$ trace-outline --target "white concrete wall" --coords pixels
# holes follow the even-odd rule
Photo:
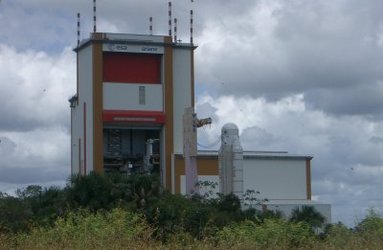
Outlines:
[[[243,180],[244,192],[248,189],[258,191],[261,193],[256,198],[262,199],[266,198],[270,200],[296,200],[307,201],[306,170],[306,163],[305,159],[297,160],[299,159],[288,159],[284,158],[280,159],[267,158],[263,159],[251,158],[245,158],[243,161]],[[219,175],[212,175],[207,179],[203,176],[198,176],[199,180],[213,180],[219,183]],[[181,193],[184,193],[185,189],[184,185],[184,177],[181,176]],[[219,184],[217,187],[217,192],[219,192]]]
[[[244,190],[251,189],[260,192],[260,198],[275,199],[307,199],[306,172],[306,163],[305,159],[300,160],[284,159],[263,159],[245,158],[243,162]]]
[[[87,122],[86,131],[86,151],[87,173],[93,170],[93,66],[93,59],[92,46],[88,46],[79,52],[79,65],[78,63],[79,71],[79,105],[78,107],[81,111],[82,116],[79,120],[83,121],[83,105],[86,101],[86,124]],[[81,140],[84,144],[83,125],[81,121],[81,134]],[[84,161],[84,151],[82,147],[82,158]]]
[[[174,129],[173,133],[174,139],[174,152],[183,154],[183,119],[184,109],[187,107],[191,107],[192,102],[191,101],[191,72],[191,53],[190,49],[175,48],[173,51],[173,92],[174,100],[173,112],[174,116],[173,120],[174,124]]]
[[[149,84],[115,83],[103,83],[103,106],[104,110],[128,110],[151,111],[163,111],[163,89],[162,84]],[[139,87],[144,85],[145,89],[145,104],[139,104]]]
[[[79,147],[83,146],[81,145],[83,144],[79,145],[79,138],[82,138],[82,133],[83,123],[82,119],[83,115],[81,107],[77,106],[75,108],[71,109],[71,124],[72,122],[71,129],[71,144],[72,142],[71,149],[71,174],[78,174],[80,170],[80,166],[79,153]],[[83,149],[81,148],[81,152]],[[81,158],[83,157],[82,155]]]

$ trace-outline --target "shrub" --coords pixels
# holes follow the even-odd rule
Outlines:
[[[362,220],[355,228],[355,230],[360,238],[360,241],[362,241],[361,245],[365,245],[367,244],[374,248],[380,248],[383,244],[383,218],[376,212],[372,209],[371,209],[365,219]]]
[[[332,224],[327,226],[325,232],[325,243],[329,246],[336,247],[334,248],[340,249],[344,247],[352,241],[354,240],[355,236],[352,231],[345,226],[341,223],[336,223],[338,224]]]
[[[39,228],[35,229],[28,235],[18,235],[17,242],[19,246],[28,246],[32,248],[45,249],[91,249],[93,248],[100,249],[106,246],[112,246],[120,248],[127,248],[134,242],[140,242],[140,244],[144,244],[149,241],[152,231],[143,218],[135,214],[119,209],[114,209],[109,212],[102,212],[92,213],[87,210],[80,210],[76,212],[70,212],[65,217],[57,219],[53,228]]]
[[[383,218],[376,212],[372,209],[368,211],[368,213],[365,219],[364,219],[356,226],[356,230],[359,232],[368,233],[374,233],[382,237],[383,237]]]
[[[116,194],[114,187],[114,183],[112,178],[102,176],[92,173],[86,176],[77,175],[70,178],[70,186],[67,187],[67,201],[71,208],[86,208],[96,212],[99,209],[107,209],[112,208],[115,204],[116,200],[118,200],[122,194],[120,193]]]
[[[301,208],[297,207],[298,208],[293,209],[291,216],[290,221],[295,222],[305,222],[311,226],[314,230],[318,229],[322,227],[325,221],[325,217],[312,206],[302,206]]]
[[[160,238],[158,239],[165,240],[168,235],[177,232],[182,231],[183,228],[182,221],[184,211],[188,208],[189,203],[187,199],[180,195],[173,195],[169,193],[165,193],[148,208],[146,212],[146,216],[149,223],[153,225],[156,229],[156,236]]]
[[[280,220],[284,218],[283,215],[283,213],[279,210],[264,210],[266,211],[255,210],[255,220],[258,224],[262,224],[267,219],[280,219]]]
[[[256,247],[269,248],[282,247],[289,248],[304,247],[310,245],[315,238],[309,225],[303,222],[292,223],[284,220],[276,219],[265,219],[265,223],[258,225],[250,220],[226,227],[217,233],[215,240],[219,246],[225,247],[224,246],[236,248],[240,246],[247,247]]]
[[[29,230],[31,226],[32,210],[26,205],[27,204],[18,198],[6,195],[3,195],[0,201],[0,232],[25,232]]]

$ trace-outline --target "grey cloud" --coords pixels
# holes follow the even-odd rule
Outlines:
[[[42,130],[23,132],[12,132],[6,133],[0,132],[0,160],[0,179],[6,183],[8,178],[12,180],[21,179],[27,180],[29,175],[34,178],[32,175],[33,169],[38,169],[38,173],[42,173],[45,177],[43,178],[56,178],[54,173],[57,169],[57,175],[65,171],[69,174],[70,150],[70,138],[66,131],[60,128],[51,128],[48,130]],[[18,174],[10,173],[13,171]]]
[[[265,1],[259,1],[265,4],[255,5],[247,16],[227,16],[228,21],[223,24],[215,22],[216,31],[210,39],[216,39],[216,43],[203,43],[197,54],[197,60],[201,65],[198,69],[204,77],[210,90],[221,94],[248,95],[255,97],[263,96],[271,100],[276,100],[292,94],[301,93],[305,94],[307,104],[329,113],[342,114],[370,115],[380,119],[381,115],[380,107],[383,99],[380,82],[383,78],[382,31],[381,24],[383,20],[376,12],[382,4],[377,1],[373,1],[368,4],[355,1],[351,3],[353,9],[346,6],[350,3],[343,1],[322,1],[318,2],[296,1],[273,1],[279,3],[268,19],[262,20],[273,24],[266,23],[269,32],[261,31],[262,24],[253,23],[251,28],[244,34],[238,35],[236,23],[245,23],[246,17],[257,21],[257,15],[261,15],[259,8],[267,9]],[[207,31],[203,34],[208,36],[212,32]],[[213,49],[217,46],[222,49]]]
[[[45,50],[49,51],[60,52],[62,47],[75,43],[75,31],[73,27],[75,27],[75,15],[71,16],[70,13],[65,13],[57,9],[47,9],[42,5],[35,4],[34,6],[27,6],[30,5],[20,1],[4,1],[0,9],[0,27],[2,31],[0,42],[11,45],[23,50],[28,49]],[[73,26],[66,25],[69,18],[73,18]],[[55,22],[48,21],[55,19]]]
[[[340,88],[326,89],[321,89],[309,90],[305,95],[305,101],[310,104],[311,107],[317,109],[336,115],[361,115],[367,118],[374,117],[380,120],[379,116],[373,116],[376,114],[380,114],[382,111],[381,107],[383,106],[383,87],[381,83],[367,83],[364,85],[359,85],[355,87]]]
[[[0,113],[2,116],[2,120],[0,120],[0,130],[4,132],[15,132],[32,131],[38,128],[43,128],[49,126],[50,121],[43,121],[36,113],[36,117],[30,118],[23,116],[23,112],[17,113],[12,112],[12,110],[2,109],[1,111],[0,109]],[[70,126],[67,122],[66,127]]]
[[[13,1],[4,1],[0,10],[0,28],[3,32],[0,38],[0,42],[13,45],[20,49],[31,48],[59,53],[62,46],[75,46],[76,40],[76,32],[77,12],[81,13],[81,38],[86,38],[93,29],[93,1],[78,1],[74,0],[60,1],[39,0],[33,1],[11,0]],[[168,1],[154,0],[147,2],[139,0],[116,0],[112,3],[105,1],[97,1],[97,19],[98,31],[107,32],[112,28],[116,32],[149,34],[149,16],[154,18],[154,34],[168,34]],[[178,18],[178,37],[185,42],[189,42],[190,9],[194,9],[194,33],[197,38],[203,32],[206,21],[215,20],[222,22],[232,16],[241,16],[248,15],[249,10],[256,5],[258,1],[244,0],[239,5],[237,1],[227,0],[217,2],[213,1],[195,1],[193,3],[186,1],[172,1],[172,10],[173,18]],[[55,20],[54,24],[48,20]]]
[[[340,221],[351,227],[355,226],[358,222],[362,220],[367,213],[369,209],[374,208],[381,212],[381,210],[379,210],[383,205],[380,192],[378,190],[379,187],[371,185],[370,187],[363,186],[362,189],[359,187],[352,188],[352,186],[342,186],[343,188],[339,186],[331,188],[327,194],[322,194],[317,197],[321,200],[325,200],[332,204],[332,217],[334,223]],[[314,193],[319,191],[315,188],[313,188]],[[383,188],[381,185],[379,189]],[[321,187],[324,184],[320,184]]]
[[[217,109],[212,106],[208,102],[204,102],[206,103],[198,104],[196,108],[197,116],[200,118],[206,118],[210,117],[213,121],[218,121],[219,118],[218,117],[216,113]]]
[[[54,167],[50,168],[35,166],[32,166],[23,168],[7,167],[0,167],[0,182],[4,182],[17,184],[32,183],[41,183],[60,180],[65,180],[69,177],[70,173],[70,169],[68,166]]]
[[[242,145],[243,146],[245,150],[278,150],[276,146],[278,139],[273,134],[269,132],[265,129],[257,126],[252,126],[254,127],[247,128],[242,131],[241,137],[243,142]]]
[[[0,155],[8,155],[14,151],[16,147],[17,146],[15,142],[12,141],[12,140],[5,136],[1,136],[0,134]]]
[[[382,144],[383,142],[383,138],[378,136],[372,136],[371,138],[370,136],[369,142],[373,143],[374,144]]]
[[[65,46],[75,46],[76,42],[77,18],[77,13],[81,13],[81,38],[87,38],[90,32],[93,32],[93,1],[77,1],[73,0],[63,1],[53,1],[41,0],[31,1],[13,0],[11,1],[4,1],[0,9],[0,28],[3,32],[0,38],[0,42],[15,46],[19,49],[32,49],[49,51],[59,53],[61,48]],[[97,6],[97,30],[101,32],[109,32],[112,27],[118,32],[131,33],[149,33],[149,17],[152,16],[154,20],[154,32],[157,34],[167,34],[168,30],[168,12],[167,1],[153,0],[149,2],[145,2],[138,0],[117,0],[112,3],[105,1],[98,1]],[[192,6],[189,1],[173,1],[173,18],[178,18],[179,24],[178,30],[180,38],[189,41],[189,11]],[[193,4],[197,16],[199,7],[204,10],[205,3]],[[202,21],[195,21],[196,28],[195,31],[198,31]],[[230,6],[236,6],[232,2]],[[49,20],[55,20],[53,23]],[[203,18],[203,10],[201,18]]]

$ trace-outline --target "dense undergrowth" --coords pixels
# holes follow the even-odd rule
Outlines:
[[[157,176],[134,176],[126,177],[115,175],[105,177],[92,175],[85,177],[72,177],[65,189],[30,186],[25,189],[16,191],[16,197],[0,193],[0,249],[336,249],[381,249],[383,245],[383,218],[373,211],[354,228],[348,228],[341,224],[323,225],[323,217],[312,208],[308,207],[302,210],[297,209],[290,220],[283,219],[279,213],[262,212],[252,209],[242,211],[238,198],[233,195],[219,195],[213,199],[197,196],[187,198],[183,196],[170,194],[160,189]],[[321,234],[315,233],[317,227],[325,228]],[[258,202],[255,198],[252,202]]]

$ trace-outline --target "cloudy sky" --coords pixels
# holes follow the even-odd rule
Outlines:
[[[312,168],[312,190],[315,199],[332,204],[333,220],[352,225],[363,217],[369,207],[382,212],[383,205],[383,89],[383,0],[323,0],[319,1],[301,0],[193,0],[173,0],[173,15],[179,19],[179,37],[186,43],[189,39],[188,30],[189,8],[195,9],[195,41],[199,46],[195,53],[197,96],[197,110],[200,117],[212,116],[214,124],[200,131],[200,145],[218,147],[216,143],[222,124],[233,122],[239,126],[242,144],[246,150],[286,150],[293,154],[313,155]],[[11,192],[16,188],[31,184],[63,186],[70,171],[70,112],[68,98],[75,93],[75,55],[72,50],[76,42],[76,13],[82,13],[81,36],[87,38],[92,28],[92,0],[54,0],[2,0],[0,9],[0,192]],[[148,17],[154,17],[154,34],[167,34],[167,1],[161,0],[142,1],[138,0],[98,0],[98,30],[109,32],[148,33]]]

